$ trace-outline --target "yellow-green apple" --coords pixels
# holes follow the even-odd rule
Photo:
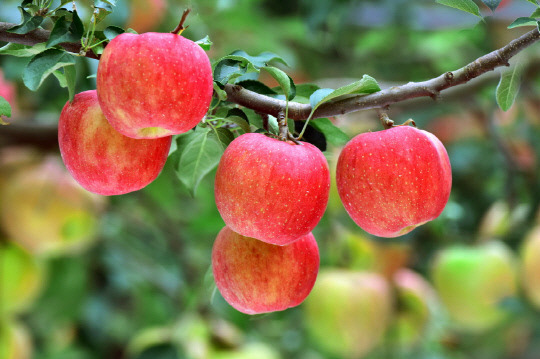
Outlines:
[[[335,269],[329,269],[321,271],[312,292],[307,299],[304,306],[304,314],[307,330],[314,343],[324,351],[343,358],[360,358],[375,348],[381,340],[388,326],[392,311],[392,296],[390,288],[385,278],[376,273]]]
[[[336,178],[338,191],[345,208],[356,224],[369,233],[382,237],[396,237],[407,233],[423,223],[435,219],[443,210],[448,200],[451,188],[451,168],[447,153],[441,142],[431,133],[408,126],[397,126],[383,131],[363,133],[350,140],[340,154],[336,171]]]
[[[432,266],[431,274],[435,288],[451,319],[458,329],[473,332],[482,332],[490,329],[499,324],[509,316],[509,312],[500,305],[502,301],[517,295],[517,275],[514,257],[512,251],[500,241],[484,242],[477,247],[455,246],[442,249],[436,256]]]
[[[167,6],[166,0],[131,0],[129,4],[130,13],[125,27],[133,29],[139,33],[141,33],[153,30],[160,24],[164,17]]]
[[[25,327],[21,324],[3,317],[0,321],[0,359],[30,359],[32,356],[32,343],[30,335]]]
[[[58,136],[60,151],[65,165],[73,177],[82,187],[94,193],[104,195],[116,195],[123,194],[141,189],[153,181],[161,171],[166,161],[171,143],[171,136],[153,139],[136,139],[125,136],[114,129],[105,118],[98,102],[96,90],[91,90],[76,94],[72,102],[66,103],[61,113],[58,125]]]
[[[99,101],[106,118],[117,131],[129,137],[138,138],[152,138],[163,137],[186,132],[198,124],[204,117],[209,107],[213,91],[212,71],[208,57],[200,46],[178,34],[149,32],[142,34],[124,33],[116,37],[106,46],[99,63],[97,73],[97,89]]]
[[[32,253],[63,253],[81,250],[91,244],[96,238],[97,222],[99,213],[104,204],[104,197],[95,195],[87,191],[77,184],[66,170],[60,160],[56,156],[47,158],[40,164],[19,170],[2,186],[0,196],[3,200],[0,204],[0,221],[6,234],[12,240]]]
[[[397,302],[397,310],[389,330],[389,334],[394,342],[398,342],[401,348],[408,348],[414,346],[422,337],[425,332],[428,323],[431,318],[432,311],[437,302],[436,294],[430,283],[419,274],[407,268],[401,268],[393,275],[392,280]]]
[[[523,224],[528,212],[528,205],[523,203],[511,207],[506,201],[500,200],[492,204],[483,216],[479,228],[479,234],[480,240],[489,240],[497,238],[502,238],[507,235],[515,228]]]
[[[521,276],[524,292],[527,298],[535,307],[540,308],[540,225],[537,225],[528,231],[524,240],[521,245],[520,256],[521,254]]]
[[[40,261],[33,256],[28,252],[14,243],[8,242],[0,242],[0,317],[9,313],[15,313],[25,309],[33,302],[40,290],[44,281],[44,269]]]
[[[229,304],[239,311],[248,314],[254,314],[284,310],[299,305],[309,294],[315,282],[319,267],[319,255],[317,243],[311,233],[303,236],[293,243],[282,246],[273,245],[253,238],[242,236],[225,225],[218,235],[213,246],[212,255],[212,269],[217,287],[224,298]]]
[[[219,163],[215,179],[215,197],[217,208],[226,224],[233,230],[241,235],[258,239],[269,243],[281,245],[290,243],[311,232],[320,220],[327,206],[330,183],[328,164],[321,150],[308,143],[296,144],[268,137],[259,133],[248,133],[238,137],[228,146]]]
[[[280,359],[281,357],[278,351],[268,344],[253,342],[245,345],[233,350],[217,350],[210,353],[208,359],[276,359]]]

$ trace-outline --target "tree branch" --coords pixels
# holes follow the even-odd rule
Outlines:
[[[534,43],[540,40],[540,31],[536,28],[501,48],[483,56],[457,70],[445,73],[435,78],[421,82],[413,82],[400,86],[393,87],[365,96],[355,96],[323,104],[314,113],[314,118],[335,116],[365,109],[384,108],[392,104],[419,97],[429,97],[436,99],[440,96],[440,92],[451,87],[466,83],[472,79],[501,66],[509,66],[508,61],[515,55]],[[285,111],[286,102],[247,90],[237,85],[227,84],[224,89],[228,96],[227,100],[262,113],[269,114],[277,117],[280,113]],[[51,32],[41,29],[35,30],[25,35],[13,34],[5,31],[16,24],[4,23],[0,22],[0,41],[4,41],[28,45],[34,45],[41,42],[46,42]],[[299,120],[306,120],[311,112],[311,105],[294,102],[289,102],[288,118]],[[60,45],[70,52],[79,53],[81,46],[76,43],[64,43]],[[91,58],[99,58],[91,52],[84,55]]]

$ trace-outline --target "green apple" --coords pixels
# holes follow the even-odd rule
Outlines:
[[[522,284],[525,294],[528,299],[535,307],[540,308],[540,225],[537,225],[528,232],[521,246],[520,255],[521,253],[521,274]]]
[[[5,320],[3,317],[0,321],[0,359],[30,359],[32,356],[32,342],[29,334],[25,327],[18,323],[13,321]]]
[[[490,329],[499,324],[509,316],[509,312],[500,306],[503,300],[516,296],[517,291],[516,264],[512,251],[501,242],[494,241],[484,243],[476,247],[462,246],[455,246],[443,249],[437,254],[431,269],[431,274],[435,288],[451,319],[457,328],[472,332],[482,332]]]
[[[25,250],[14,243],[6,242],[0,242],[0,315],[7,313],[12,313],[20,311],[30,305],[38,294],[44,282],[44,269],[40,261]]]
[[[40,164],[19,170],[2,186],[0,197],[2,201],[0,205],[0,221],[8,238],[33,253],[38,254],[79,251],[87,247],[96,239],[98,217],[104,204],[104,198],[90,193],[77,184],[66,170],[58,157],[52,156],[47,158]]]
[[[304,317],[308,332],[314,344],[319,346],[322,350],[338,357],[349,358],[359,358],[368,353],[379,344],[389,324],[392,311],[392,296],[390,287],[384,277],[376,273],[334,269],[326,269],[320,273],[316,283],[304,306]]]

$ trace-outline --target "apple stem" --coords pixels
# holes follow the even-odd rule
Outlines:
[[[385,129],[389,129],[393,127],[394,125],[394,121],[389,118],[386,112],[382,111],[379,111],[379,118],[384,128]]]
[[[282,110],[278,115],[277,121],[278,119],[279,133],[279,139],[282,141],[286,141],[288,138],[289,132],[288,128],[287,121],[285,114]]]
[[[191,10],[192,9],[188,8],[184,10],[184,11],[180,21],[178,25],[171,33],[179,35],[186,29],[187,29],[189,25],[185,26],[184,27],[184,23]]]

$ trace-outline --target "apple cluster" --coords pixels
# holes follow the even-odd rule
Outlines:
[[[136,34],[124,33],[114,38],[108,45],[101,56],[97,73],[97,89],[80,93],[64,106],[59,121],[59,145],[64,164],[74,178],[87,190],[102,195],[117,195],[139,190],[153,181],[162,170],[170,150],[172,135],[186,132],[198,124],[204,117],[209,107],[213,91],[212,71],[208,57],[200,46],[178,34],[166,33],[152,33]]]
[[[217,207],[226,225],[218,236],[213,249],[212,259],[213,273],[218,288],[226,301],[241,312],[251,314],[282,310],[298,304],[305,299],[313,287],[319,266],[319,255],[316,243],[311,232],[319,222],[327,207],[330,185],[330,177],[327,161],[319,149],[308,143],[297,144],[272,138],[259,133],[248,133],[238,137],[228,146],[219,163],[215,180],[215,198]],[[340,155],[336,171],[338,193],[349,215],[365,231],[381,237],[395,237],[408,233],[416,227],[439,216],[448,201],[451,187],[451,171],[448,156],[442,143],[431,133],[407,126],[396,126],[383,131],[360,134],[346,145]]]

